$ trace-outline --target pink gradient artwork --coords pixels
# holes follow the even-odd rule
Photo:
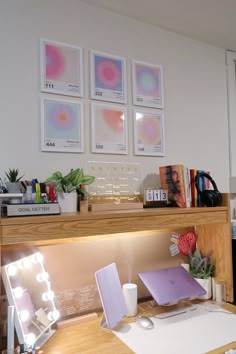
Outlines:
[[[124,128],[124,124],[123,113],[122,111],[107,109],[103,109],[102,112],[103,118],[108,127],[113,131],[119,133],[123,133]]]
[[[120,57],[114,56],[110,54],[103,53],[91,50],[90,53],[90,90],[91,98],[98,100],[114,102],[121,103],[126,103],[127,99],[126,84],[126,63],[125,59]]]
[[[73,152],[84,152],[83,129],[83,106],[82,102],[76,99],[68,98],[60,98],[60,96],[45,95],[45,96],[41,98],[41,110],[42,114],[41,125],[41,145],[42,151],[50,151]]]
[[[50,44],[46,44],[45,48],[46,60],[46,79],[50,80],[54,80],[61,76],[65,69],[65,59],[63,53],[60,48],[54,45]]]
[[[136,64],[136,76],[137,86],[136,90],[138,95],[160,97],[160,71],[158,68],[154,68],[150,67],[140,64]]]
[[[160,144],[161,137],[160,128],[160,118],[146,115],[145,119],[138,121],[138,143],[141,144]]]
[[[111,89],[118,86],[121,82],[122,76],[121,78],[121,73],[119,68],[115,62],[111,60],[103,59],[103,60],[96,63],[95,73],[97,81],[105,87],[109,89]]]
[[[41,91],[46,92],[65,95],[83,97],[83,73],[82,48],[64,43],[55,42],[50,40],[41,39],[40,56],[41,84]]]
[[[162,66],[146,63],[141,62],[133,60],[132,63],[132,76],[133,98],[133,104],[135,105],[147,107],[157,108],[161,109],[164,108],[163,82],[163,71]]]
[[[92,151],[102,153],[116,153],[127,154],[127,113],[126,108],[116,105],[96,104],[92,104]]]
[[[149,110],[134,110],[134,137],[135,141],[134,148],[136,155],[157,156],[164,156],[165,152],[164,123],[164,116],[163,112],[159,111]]]
[[[65,129],[70,129],[74,127],[77,121],[77,118],[70,106],[65,104],[60,104],[62,105],[55,105],[54,108],[51,113],[51,122],[56,129],[64,130]]]

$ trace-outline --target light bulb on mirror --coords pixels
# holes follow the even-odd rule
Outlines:
[[[11,264],[11,266],[10,264],[7,268],[7,272],[9,276],[13,276],[16,275],[17,271],[17,270],[16,266],[15,266]]]
[[[36,277],[37,281],[40,282],[47,281],[49,278],[49,274],[46,272],[41,272],[43,273],[39,273]]]
[[[20,313],[20,318],[22,322],[26,322],[29,318],[29,314],[30,315],[28,310],[22,310]]]
[[[39,253],[34,253],[36,254],[32,255],[32,260],[34,264],[42,262],[40,263],[42,263],[44,258],[42,254],[38,252]]]
[[[25,337],[25,342],[29,347],[34,345],[36,338],[35,334],[31,332],[32,333],[27,334]]]
[[[24,268],[23,261],[24,260],[20,260],[16,262],[17,268],[19,269],[23,269]]]
[[[47,316],[49,321],[56,321],[60,316],[60,315],[59,311],[55,310],[50,312],[49,312]]]
[[[13,291],[14,297],[18,299],[19,298],[23,295],[23,288],[21,287],[17,287],[13,289]]]
[[[44,301],[48,301],[53,300],[54,296],[54,292],[50,290],[48,292],[44,292],[42,295],[42,300]]]
[[[16,263],[18,268],[22,270],[23,269],[29,269],[32,265],[32,264],[29,258],[25,258],[23,259],[16,262],[18,263]]]
[[[32,265],[31,260],[29,258],[25,258],[23,261],[23,267],[26,268],[26,269],[31,267]]]

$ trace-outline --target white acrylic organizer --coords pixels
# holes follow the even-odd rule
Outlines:
[[[142,189],[141,168],[141,164],[137,163],[116,163],[96,161],[89,161],[87,167],[87,174],[90,175],[95,176],[95,180],[92,184],[88,186],[88,191],[91,196],[108,196],[131,195],[137,195],[141,194]]]

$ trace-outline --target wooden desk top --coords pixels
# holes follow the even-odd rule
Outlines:
[[[100,328],[101,314],[99,314],[97,319],[64,328],[58,329],[56,332],[43,347],[44,352],[47,354],[118,354],[134,354],[134,352],[128,347],[117,337],[111,332]],[[149,316],[157,313],[157,307],[151,308],[150,303],[143,303],[138,305],[138,314]],[[204,354],[224,354],[227,350],[236,348],[236,341]],[[236,307],[226,303],[225,308],[230,311],[236,313]],[[133,322],[135,318],[125,318],[124,322]],[[168,310],[171,310],[170,306]]]

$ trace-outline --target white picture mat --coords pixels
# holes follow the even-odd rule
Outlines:
[[[40,71],[41,87],[41,91],[45,92],[79,97],[83,97],[83,52],[82,48],[72,45],[51,40],[40,38]],[[54,78],[48,79],[46,76],[46,67],[47,63],[46,52],[46,45],[52,46],[54,48],[59,52],[64,50],[68,52],[69,58],[65,58],[65,66],[64,70],[66,74]],[[53,65],[60,65],[57,62],[56,53],[52,54],[54,56],[55,64]],[[69,59],[71,57],[73,59]]]
[[[83,97],[83,63],[82,48],[72,45],[41,38],[40,41],[40,71],[41,87],[41,91],[45,92],[54,93],[71,96]],[[46,75],[46,67],[47,63],[46,50],[46,45],[48,45],[55,49],[58,52],[51,53],[53,62],[55,67],[54,71],[55,77],[47,78]],[[56,75],[56,66],[64,66],[63,71],[64,74],[60,74]],[[60,51],[62,52],[62,59],[63,63],[59,63]],[[57,71],[59,74],[59,67]],[[63,56],[63,51],[65,52]]]
[[[135,60],[132,60],[132,88],[133,104],[139,106],[151,107],[160,109],[164,108],[163,78],[163,68],[162,66]],[[141,67],[140,78],[136,71],[138,67]],[[157,84],[156,88],[158,92],[155,92],[155,87]],[[154,91],[152,93],[152,87]],[[146,88],[147,92],[144,92]]]
[[[83,102],[75,98],[65,97],[47,94],[41,96],[41,151],[62,152],[71,152],[80,153],[84,152],[84,129],[83,106]],[[69,131],[64,130],[65,134],[63,133],[63,129],[59,126],[57,131],[56,125],[55,127],[55,131],[49,133],[50,129],[49,126],[53,127],[53,124],[50,124],[50,120],[53,120],[55,124],[55,121],[59,119],[57,116],[57,106],[62,115],[65,115],[65,119],[72,119],[74,127],[70,127],[70,121],[67,127]],[[47,111],[49,106],[54,104],[54,113],[49,115]],[[75,110],[75,114],[70,117],[70,112],[74,112],[72,111]],[[71,130],[72,136],[70,133]]]
[[[126,68],[126,60],[125,58],[106,53],[101,52],[93,50],[90,50],[90,97],[93,99],[113,102],[118,103],[127,103]],[[100,84],[96,83],[96,70],[100,64],[96,63],[96,58],[100,58],[103,61],[104,65],[107,65],[109,70],[114,71],[114,76],[116,76],[115,73],[119,76],[119,69],[116,71],[116,64],[118,68],[120,67],[120,76],[121,74],[119,88],[112,87],[112,85],[106,85],[106,79],[103,88],[102,79],[102,69],[101,72],[101,80],[99,80]],[[115,77],[111,80],[115,81]],[[114,63],[114,68],[112,64],[112,63]]]
[[[127,110],[126,106],[121,105],[109,104],[105,102],[103,103],[91,103],[91,147],[93,153],[124,154],[128,154],[128,137]],[[123,123],[122,129],[120,123],[120,114],[122,111]]]
[[[236,315],[218,308],[218,312],[208,312],[204,306],[198,305],[198,309],[194,311],[166,319],[159,319],[152,317],[154,324],[154,328],[150,330],[145,330],[139,327],[135,322],[128,325],[123,325],[127,328],[122,332],[122,328],[118,331],[112,332],[137,354],[168,354],[172,353],[179,354],[203,354],[236,340]],[[129,325],[130,329],[126,330]]]
[[[134,140],[134,155],[153,156],[165,156],[165,140],[164,119],[164,115],[163,111],[157,110],[136,108],[133,112],[133,118]],[[156,135],[154,136],[155,131],[156,131]]]

